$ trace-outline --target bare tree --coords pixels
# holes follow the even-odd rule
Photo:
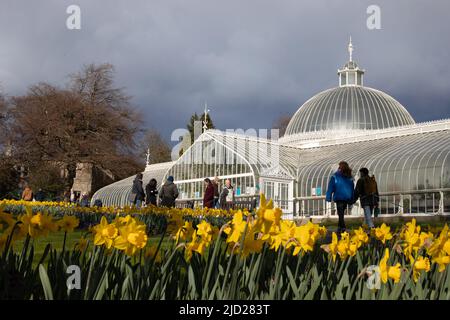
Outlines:
[[[170,146],[162,137],[159,132],[154,129],[149,129],[146,133],[142,145],[149,149],[150,153],[149,163],[151,164],[164,162],[171,161],[171,150]],[[144,155],[142,152],[141,154],[142,158]],[[145,148],[145,153],[147,150]]]
[[[7,119],[8,113],[6,101],[4,97],[0,91],[0,151],[1,153],[2,148],[7,141],[7,132],[8,134],[7,125]]]
[[[76,164],[80,162],[88,162],[104,169],[108,169],[119,177],[130,173],[129,169],[136,168],[136,160],[134,156],[136,147],[135,136],[140,131],[141,123],[139,116],[129,103],[129,97],[124,94],[122,89],[113,88],[113,69],[111,65],[89,65],[79,73],[72,76],[70,85],[68,89],[61,89],[45,83],[40,83],[31,87],[26,95],[12,98],[14,145],[14,153],[23,163],[34,167],[41,161],[63,164],[68,174],[66,181],[67,187],[72,185],[76,170]]]
[[[291,116],[289,115],[280,115],[274,122],[272,127],[274,128],[272,129],[279,129],[279,137],[285,136],[284,135],[286,130],[289,123],[291,119]]]
[[[10,152],[9,127],[9,120],[10,116],[7,101],[0,91],[0,199],[6,197],[8,198],[13,197],[13,192],[16,191],[19,179],[20,172],[16,169],[14,160],[11,156]]]

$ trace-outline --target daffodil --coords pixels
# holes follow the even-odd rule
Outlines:
[[[192,257],[193,252],[197,252],[201,255],[203,255],[205,251],[206,245],[202,238],[197,236],[197,231],[196,229],[193,233],[192,239],[185,247],[185,257],[186,261],[190,261]]]
[[[336,256],[338,253],[338,240],[336,232],[333,232],[331,235],[331,242],[329,246],[330,251],[329,251],[332,257],[333,257],[333,261],[336,261]]]
[[[267,236],[262,239],[265,240],[269,240],[270,234],[273,225],[278,226],[280,225],[282,212],[280,208],[274,208],[272,199],[267,202],[264,196],[265,195],[261,195],[260,206],[256,213],[257,217],[257,221],[256,226],[260,232]]]
[[[114,240],[117,236],[118,234],[118,230],[115,224],[109,224],[104,216],[101,219],[100,224],[97,225],[93,227],[93,231],[95,232],[94,239],[94,244],[97,245],[105,245],[108,250],[112,247]]]
[[[390,231],[390,227],[384,223],[379,227],[374,229],[374,234],[376,238],[376,239],[380,240],[384,245],[386,241],[392,239],[393,236]]]
[[[186,221],[183,226],[180,227],[176,233],[174,237],[174,238],[177,244],[180,240],[182,241],[186,241],[190,239],[194,231],[193,227],[191,222]]]
[[[48,232],[49,231],[56,232],[58,228],[57,224],[54,221],[52,217],[48,214],[43,214],[39,212],[38,214],[34,215],[31,219],[31,223],[37,225],[40,229]]]
[[[19,230],[16,234],[17,238],[20,238],[28,233],[30,237],[35,238],[42,236],[47,236],[50,231],[55,232],[58,227],[51,217],[47,214],[38,213],[33,216],[31,209],[27,209],[27,214],[19,216],[19,220],[23,223],[19,226]]]
[[[327,245],[323,245],[322,248],[332,256],[333,262],[336,260],[336,257],[338,253],[338,238],[336,233],[334,231],[332,234],[332,241],[331,243]]]
[[[3,210],[0,210],[0,231],[4,231],[9,229],[13,227],[16,222],[16,221],[11,214],[8,214],[1,211]]]
[[[168,220],[167,231],[170,234],[174,234],[172,233],[176,232],[183,226],[184,222],[184,221],[181,215],[173,212]]]
[[[389,280],[387,279],[390,278],[394,280],[394,283],[398,283],[400,281],[401,275],[401,267],[400,263],[398,263],[394,266],[388,266],[387,261],[388,263],[389,255],[389,249],[387,248],[386,247],[384,256],[381,260],[379,265],[380,275],[382,282],[385,283]]]
[[[75,250],[77,250],[83,252],[86,250],[89,244],[89,240],[83,237],[78,240],[78,241],[75,245]]]
[[[443,272],[450,263],[450,241],[448,225],[446,224],[436,239],[432,240],[431,244],[427,248],[427,252],[431,257],[432,262],[439,264],[439,272]]]
[[[227,234],[228,234],[227,241],[229,243],[236,243],[240,241],[241,236],[245,229],[247,223],[246,222],[243,218],[243,213],[239,210],[233,217],[232,221],[231,222],[231,226],[230,226],[223,231]]]
[[[146,232],[146,226],[142,224],[138,223],[134,219],[129,222],[125,226],[119,227],[119,234],[114,240],[113,244],[116,249],[124,251],[128,255],[132,256],[136,253],[138,249],[144,248],[147,243],[148,239]]]
[[[413,265],[413,278],[415,282],[417,282],[420,276],[422,270],[423,271],[428,272],[430,269],[430,262],[428,258],[427,257],[419,256],[414,263],[414,261],[412,261]]]
[[[441,254],[437,256],[433,258],[432,257],[432,261],[438,264],[439,268],[438,270],[439,272],[443,272],[450,263],[450,255],[442,254]]]
[[[212,225],[207,222],[204,220],[199,224],[197,226],[197,235],[201,237],[204,242],[210,244],[216,232],[215,231]]]
[[[78,227],[79,223],[79,219],[73,216],[65,215],[63,218],[58,221],[57,220],[57,224],[60,229],[61,230],[65,232],[73,232],[76,227]]]
[[[439,256],[444,249],[444,248],[446,244],[449,239],[449,231],[447,223],[442,230],[440,234],[432,243],[428,248],[427,251],[428,254],[433,257],[435,256]]]
[[[243,247],[238,249],[241,254],[241,258],[246,258],[249,254],[262,252],[261,251],[264,243],[264,241],[258,238],[257,234],[253,228],[254,227],[250,227],[247,231],[244,238]]]
[[[444,244],[442,250],[444,252],[446,253],[444,254],[450,255],[450,239],[448,239]]]
[[[364,228],[360,227],[359,228],[353,231],[353,234],[352,241],[357,244],[358,248],[362,245],[365,244],[367,244],[369,240],[369,238],[367,234],[363,229]]]
[[[338,242],[337,247],[337,251],[339,255],[342,260],[346,259],[348,255],[349,244],[349,240],[348,236],[349,236],[347,232],[345,232],[341,234],[341,238]]]
[[[314,244],[319,235],[318,229],[315,228],[314,224],[310,222],[306,224],[295,228],[295,238],[297,241],[298,245],[294,251],[294,255],[298,254],[298,252],[302,251],[304,252],[313,251]]]

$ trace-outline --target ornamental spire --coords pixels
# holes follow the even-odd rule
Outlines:
[[[363,76],[365,71],[358,66],[356,62],[354,62],[352,56],[353,52],[353,48],[352,39],[350,35],[348,47],[349,61],[341,68],[343,69],[338,69],[339,82],[339,86],[363,86]]]
[[[207,118],[208,112],[210,112],[209,108],[208,110],[207,102],[205,101],[204,117],[203,124],[203,132],[207,130],[208,129],[208,125]]]
[[[150,150],[148,147],[146,155],[146,165],[148,166],[150,163]]]
[[[353,50],[352,39],[350,35],[350,38],[348,46],[349,57],[349,61],[352,61],[352,55],[354,48]]]
[[[150,169],[150,150],[148,146],[146,154],[146,166],[144,171],[149,171]]]

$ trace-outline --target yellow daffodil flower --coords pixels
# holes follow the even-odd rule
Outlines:
[[[384,245],[386,241],[392,239],[393,236],[390,231],[390,227],[384,223],[379,227],[374,229],[374,234],[376,238],[376,239],[380,240]]]
[[[380,276],[383,283],[385,283],[389,280],[387,279],[390,278],[394,280],[394,283],[398,283],[400,281],[401,275],[401,267],[400,263],[398,263],[394,266],[388,266],[387,264],[389,257],[389,249],[387,248],[386,247],[384,256],[381,260],[379,266],[380,272]]]
[[[124,251],[128,255],[132,256],[136,253],[138,249],[144,248],[148,241],[148,237],[145,231],[146,227],[145,225],[138,223],[133,218],[127,225],[120,227],[118,231],[119,235],[115,238],[113,244],[116,249]]]
[[[174,238],[177,244],[180,240],[183,241],[188,241],[191,237],[194,231],[193,227],[191,222],[186,221],[183,226],[180,227],[176,233],[174,237]]]
[[[100,224],[97,225],[93,227],[93,231],[95,232],[94,240],[94,244],[97,245],[105,245],[108,250],[112,247],[114,240],[117,236],[118,235],[118,231],[117,227],[113,224],[109,224],[104,216],[101,219]]]
[[[413,268],[413,278],[415,282],[417,282],[420,276],[422,270],[423,271],[428,272],[430,269],[430,262],[428,258],[427,257],[419,256],[415,262],[415,264],[413,260],[412,263],[414,263]]]
[[[57,224],[60,229],[61,230],[65,232],[73,232],[76,227],[78,227],[79,223],[79,219],[73,216],[65,215],[63,218],[58,221],[57,220]]]

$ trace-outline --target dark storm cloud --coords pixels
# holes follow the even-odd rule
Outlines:
[[[148,124],[162,131],[168,139],[172,130],[184,126],[188,118],[194,111],[202,112],[205,99],[211,106],[212,116],[218,128],[270,128],[274,120],[281,114],[293,113],[305,101],[317,92],[337,85],[336,70],[348,60],[346,46],[350,33],[355,47],[354,58],[366,71],[365,84],[389,93],[406,106],[416,120],[421,121],[450,117],[450,45],[446,38],[450,31],[450,23],[447,18],[450,8],[448,0],[423,1],[336,1],[252,0],[240,1],[182,0],[146,1],[77,1],[43,0],[39,1],[3,0],[0,4],[0,84],[9,95],[23,94],[29,85],[42,80],[61,85],[67,82],[67,74],[77,71],[83,64],[109,62],[116,66],[117,85],[125,87],[128,93],[133,96],[133,104],[141,109]],[[69,4],[78,4],[82,11],[82,30],[70,31],[65,27],[66,9]],[[366,7],[374,3],[381,7],[382,29],[371,31],[366,28]]]

